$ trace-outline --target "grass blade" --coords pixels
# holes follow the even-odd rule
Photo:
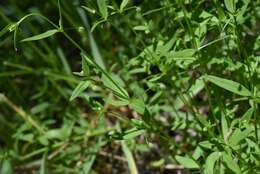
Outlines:
[[[126,157],[130,171],[131,174],[138,174],[138,172],[135,162],[134,158],[130,150],[126,144],[125,140],[124,142],[123,140],[121,143],[123,151]]]
[[[86,29],[87,29],[89,37],[89,42],[91,50],[92,55],[97,64],[104,69],[106,69],[106,67],[101,54],[99,50],[98,46],[93,35],[92,31],[92,28],[91,30],[88,22],[88,19],[84,11],[80,8],[76,9],[78,10],[79,15],[81,18]],[[103,22],[106,20],[102,20]],[[91,27],[93,28],[95,26]]]

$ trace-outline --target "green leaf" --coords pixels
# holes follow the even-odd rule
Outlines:
[[[10,24],[6,26],[0,31],[0,37],[1,37],[5,34],[10,31],[10,26],[13,26],[13,24]]]
[[[166,55],[173,46],[177,39],[177,35],[174,35],[168,42],[161,46],[157,46],[156,51],[157,52],[161,53],[162,55]]]
[[[57,53],[61,61],[62,65],[62,67],[66,73],[67,74],[72,74],[70,66],[67,60],[63,51],[59,46],[57,49]]]
[[[42,102],[44,103],[41,103],[37,105],[36,105],[33,107],[32,107],[30,111],[31,111],[31,113],[35,115],[36,114],[42,112],[48,108],[49,106],[50,108],[50,103],[46,102]]]
[[[246,123],[250,122],[250,120],[255,110],[253,107],[249,108],[246,112],[246,114],[245,112],[240,121],[244,123]]]
[[[99,66],[105,70],[106,69],[105,62],[103,60],[102,53],[101,55],[100,50],[96,42],[92,33],[90,31],[89,34],[89,41],[91,49],[91,52],[93,57],[95,61]]]
[[[151,166],[156,168],[163,167],[165,163],[165,159],[162,158],[162,159],[155,161],[154,161],[150,163]]]
[[[236,11],[236,7],[235,0],[224,0],[224,3],[226,7],[229,12],[234,13]]]
[[[249,126],[248,127],[248,128],[243,131],[239,130],[241,129],[236,129],[229,138],[229,144],[234,147],[234,146],[238,145],[240,141],[244,140],[253,130],[253,128]]]
[[[229,131],[228,125],[225,114],[223,112],[221,115],[221,124],[222,132],[225,142],[226,140],[226,139],[228,135],[228,129]]]
[[[107,6],[106,0],[97,0],[98,7],[101,14],[104,19],[107,19],[108,15]]]
[[[52,29],[54,30],[49,30],[41,34],[30,37],[25,39],[21,40],[21,42],[33,41],[43,39],[51,36],[60,31],[56,29]]]
[[[69,123],[71,124],[64,124],[62,128],[60,128],[52,129],[46,132],[44,136],[48,139],[55,139],[64,140],[70,136],[74,123]]]
[[[212,83],[222,88],[239,95],[244,96],[251,96],[251,92],[245,87],[239,83],[229,80],[215,76],[211,75],[205,75],[204,78]]]
[[[102,72],[101,81],[103,82],[104,86],[105,86],[111,90],[112,90],[115,95],[120,98],[125,99],[129,98],[129,97],[128,93],[124,90],[120,83],[111,75],[103,73]]]
[[[147,25],[139,25],[141,26],[137,26],[133,27],[134,30],[143,31],[148,30],[149,29]]]
[[[105,101],[109,104],[115,106],[124,106],[129,104],[129,101],[127,100],[114,100],[110,98],[109,98]]]
[[[89,38],[88,41],[89,39],[89,43],[90,45],[91,51],[93,58],[98,65],[103,69],[106,69],[105,64],[105,62],[103,60],[102,54],[100,53],[99,48],[96,42],[93,33],[92,35],[92,30],[90,28],[88,18],[85,12],[81,8],[77,8],[78,13],[84,25],[87,30]]]
[[[87,89],[90,84],[90,82],[88,81],[81,81],[78,85],[74,90],[72,93],[71,98],[70,96],[70,101],[74,100],[74,99],[80,95],[85,89]]]
[[[223,155],[223,160],[226,165],[229,169],[237,174],[241,174],[241,171],[238,165],[233,159],[233,157],[225,153]]]
[[[196,52],[196,49],[183,49],[185,50],[175,51],[177,52],[173,52],[169,55],[174,59],[188,59],[186,58],[190,59],[194,59],[193,56]]]
[[[200,146],[207,149],[212,149],[213,145],[213,144],[208,141],[203,141],[199,143]]]
[[[145,130],[141,129],[143,130],[136,130],[130,131],[123,136],[123,139],[126,140],[132,139],[140,135],[145,133],[147,131]]]
[[[199,167],[199,165],[192,159],[188,157],[185,157],[177,155],[175,157],[178,162],[186,168],[191,169],[198,169]]]
[[[122,82],[123,82],[119,77],[110,75],[109,73],[98,64],[94,61],[93,61],[89,58],[83,53],[81,55],[85,58],[88,63],[94,66],[102,73],[101,80],[106,87],[113,91],[114,94],[118,97],[124,99],[129,99],[129,96],[127,92],[122,86]],[[115,78],[116,77],[118,78]]]
[[[48,153],[44,153],[44,154],[41,161],[41,165],[39,170],[39,174],[46,174],[47,173],[46,170],[46,154]]]
[[[58,4],[59,14],[59,26],[62,31],[63,29],[63,23],[62,14],[61,7],[60,0],[58,0]]]
[[[83,172],[82,173],[86,174],[90,173],[92,167],[96,159],[96,155],[90,155],[85,161],[83,164],[83,170],[82,168]]]
[[[63,134],[62,129],[52,129],[48,131],[47,131],[45,135],[47,139],[58,139],[62,140],[63,138],[62,132]]]
[[[91,14],[95,14],[97,12],[95,10],[90,8],[86,6],[81,6],[82,8],[88,12],[93,13]]]
[[[13,174],[13,171],[11,161],[9,159],[5,159],[2,164],[0,172],[2,174]]]
[[[94,163],[96,159],[96,153],[92,153],[94,154],[86,155],[88,156],[85,160],[82,165],[82,172],[79,172],[83,174],[88,174],[90,173]],[[100,136],[97,143],[95,147],[95,151],[98,151],[96,152],[100,151],[100,149],[103,143],[102,141],[103,137]]]
[[[197,78],[199,79],[196,79],[195,83],[191,86],[187,93],[191,94],[192,97],[197,95],[204,87],[205,85],[202,78]],[[185,105],[181,97],[178,96],[174,102],[174,105],[177,110],[181,108]],[[188,102],[189,100],[189,95],[185,94],[183,96]]]
[[[206,116],[204,116],[199,113],[197,113],[196,116],[198,120],[204,127],[209,128],[210,126],[210,125],[205,117]]]
[[[214,152],[212,153],[208,156],[206,160],[205,167],[206,174],[214,174],[215,164],[219,158],[220,158],[221,154],[220,152]]]
[[[135,162],[134,158],[130,150],[125,142],[126,141],[122,141],[121,143],[123,152],[124,152],[125,156],[127,160],[128,166],[130,170],[130,173],[133,174],[138,174],[138,172]]]
[[[120,5],[120,12],[123,12],[123,10],[126,6],[128,4],[129,0],[122,0],[121,4]]]
[[[198,160],[200,157],[204,155],[204,150],[199,146],[197,146],[196,149],[195,149],[193,154],[192,157],[194,160]]]
[[[130,102],[130,106],[138,113],[142,115],[144,114],[145,108],[146,107],[144,102],[142,101],[144,100],[133,98],[135,99],[131,99]]]

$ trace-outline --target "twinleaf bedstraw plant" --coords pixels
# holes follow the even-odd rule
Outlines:
[[[239,174],[260,173],[260,131],[259,109],[260,95],[259,91],[260,25],[260,1],[240,0],[197,0],[158,1],[142,0],[67,0],[39,2],[27,1],[23,3],[13,0],[8,0],[0,5],[0,24],[4,26],[0,32],[0,53],[3,63],[0,68],[0,173],[6,174],[19,173],[37,173],[42,174],[55,173],[168,173]]]

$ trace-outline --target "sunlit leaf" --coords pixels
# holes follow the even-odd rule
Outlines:
[[[140,114],[144,114],[145,108],[145,102],[144,104],[143,100],[139,99],[134,99],[136,98],[130,100],[130,105],[134,110]]]
[[[232,171],[237,174],[241,174],[241,171],[238,165],[233,159],[233,157],[228,154],[224,153],[223,154],[223,160],[227,167]]]
[[[224,3],[226,7],[229,12],[234,13],[236,11],[236,7],[235,0],[224,0]]]
[[[235,146],[241,141],[245,139],[253,130],[252,127],[249,127],[243,131],[239,130],[241,129],[236,129],[229,138],[229,144],[234,147]]]
[[[130,0],[122,0],[121,4],[120,5],[120,11],[122,12],[124,8],[125,8],[129,1]]]
[[[231,80],[226,79],[211,75],[205,75],[204,78],[214,84],[224,89],[239,95],[244,96],[251,96],[251,92],[245,87],[239,83],[236,82]]]
[[[111,75],[105,74],[103,73],[101,77],[101,80],[106,87],[113,91],[114,94],[120,98],[127,99],[129,97],[127,92],[123,88],[117,80]]]
[[[127,140],[132,139],[136,137],[145,133],[147,131],[143,130],[132,130],[134,131],[130,131],[126,133],[123,137],[124,140]]]
[[[81,81],[77,86],[72,93],[71,98],[70,96],[70,101],[74,100],[74,99],[80,95],[83,91],[87,89],[90,84],[90,82],[88,81]]]
[[[178,162],[186,168],[191,169],[195,169],[199,168],[199,165],[192,159],[188,157],[185,157],[177,155],[175,157]]]
[[[52,29],[54,30],[49,30],[41,34],[30,37],[22,40],[20,41],[23,42],[32,41],[39,40],[49,37],[57,33],[58,32],[60,31],[56,29]]]
[[[106,0],[97,0],[97,4],[98,4],[99,11],[104,19],[107,19],[108,15],[107,7],[107,3]]]
[[[11,161],[8,159],[4,159],[6,160],[3,160],[1,167],[0,173],[3,174],[13,174],[13,171]]]
[[[206,160],[205,167],[206,174],[214,174],[215,169],[215,165],[217,161],[220,158],[221,154],[220,152],[214,152],[212,153],[208,156]]]
[[[134,158],[131,151],[130,150],[127,145],[125,141],[123,141],[121,142],[123,151],[125,156],[127,160],[128,166],[130,170],[130,173],[133,174],[138,174],[138,170],[137,169]]]

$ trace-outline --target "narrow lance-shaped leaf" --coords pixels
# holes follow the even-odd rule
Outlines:
[[[46,174],[47,173],[46,170],[46,154],[48,153],[44,153],[44,154],[41,161],[41,165],[39,170],[39,174]]]
[[[41,34],[30,37],[25,39],[21,40],[21,42],[25,42],[30,41],[40,40],[51,36],[60,31],[56,29],[51,29],[53,30],[49,30]]]
[[[233,159],[233,157],[232,157],[228,154],[224,153],[223,156],[223,160],[227,167],[232,171],[237,174],[241,174],[241,171],[238,165]]]
[[[138,172],[135,162],[134,158],[132,154],[125,141],[123,141],[121,142],[123,151],[126,157],[127,161],[130,171],[131,174],[138,174]]]
[[[205,167],[206,174],[214,174],[215,164],[219,158],[220,158],[221,154],[220,152],[214,152],[212,153],[208,156],[206,160]]]
[[[61,60],[61,62],[63,66],[62,66],[64,70],[66,73],[67,74],[72,74],[70,66],[67,60],[63,51],[59,46],[57,49],[57,53],[59,57]]]
[[[224,0],[225,5],[228,11],[232,13],[234,13],[236,9],[236,7],[235,0]]]
[[[146,131],[142,129],[143,130],[135,130],[130,132],[123,136],[123,139],[126,140],[132,139],[140,135],[145,133]]]
[[[70,101],[71,101],[77,97],[86,89],[87,89],[90,84],[90,82],[88,81],[81,81],[78,85],[74,90],[72,93],[71,98],[70,96]]]
[[[248,128],[243,131],[239,130],[241,129],[236,129],[229,138],[229,144],[233,147],[237,145],[248,136],[250,135],[250,134],[253,130],[253,128],[249,126],[248,127]]]
[[[255,110],[252,106],[251,108],[249,108],[246,112],[246,114],[245,112],[241,119],[241,122],[248,123],[250,120]]]
[[[4,159],[0,167],[0,173],[7,174],[12,174],[13,172],[11,161],[9,159],[5,159],[5,161]]]
[[[146,107],[144,102],[142,101],[144,100],[138,99],[131,99],[130,101],[130,105],[136,112],[140,114],[144,114],[145,108]]]
[[[122,12],[124,8],[125,8],[129,1],[130,0],[122,0],[120,7],[120,11]]]
[[[196,49],[183,49],[185,50],[176,51],[178,52],[173,52],[173,55],[176,57],[190,57],[194,55],[196,51]]]
[[[239,83],[235,82],[231,80],[229,80],[215,76],[211,75],[206,75],[205,74],[204,79],[209,81],[214,84],[222,88],[239,95],[244,96],[251,96],[251,92],[245,87]]]
[[[83,164],[83,169],[82,170],[83,172],[82,173],[86,174],[90,173],[92,167],[96,159],[96,155],[90,155]]]
[[[82,172],[80,172],[84,174],[88,174],[90,173],[94,163],[96,159],[96,155],[94,152],[92,155],[88,155],[88,158],[86,158],[82,165]],[[98,150],[100,149],[103,142],[102,141],[103,137],[99,137],[97,144],[95,147],[96,151],[100,151]]]
[[[97,0],[98,7],[101,14],[104,19],[107,19],[108,15],[107,6],[106,0]]]
[[[199,168],[199,166],[194,160],[190,158],[177,155],[175,157],[178,162],[186,168],[193,169]]]
[[[6,26],[2,29],[1,29],[0,33],[0,37],[1,37],[5,34],[10,31],[10,27],[14,25],[12,24],[10,24]]]
[[[228,124],[226,118],[226,116],[223,112],[221,115],[221,127],[223,136],[225,141],[226,141],[226,139],[228,135],[228,129],[229,131]]]
[[[112,90],[116,96],[117,95],[120,98],[125,99],[129,99],[129,96],[126,90],[124,90],[124,88],[120,86],[120,84],[105,70],[98,64],[83,53],[81,54],[83,57],[89,63],[87,64],[92,65],[96,67],[102,74],[101,80],[105,86]]]
[[[96,11],[95,10],[90,8],[86,6],[81,6],[82,8],[88,12],[93,13],[91,14],[95,14]]]
[[[59,14],[59,26],[62,31],[63,29],[63,23],[62,14],[61,7],[60,0],[58,0],[58,4]]]
[[[116,82],[116,81],[112,76],[107,74],[108,73],[103,73],[101,79],[101,80],[106,87],[113,91],[114,94],[120,98],[124,99],[128,99],[129,97],[128,93],[122,88],[120,84]]]

